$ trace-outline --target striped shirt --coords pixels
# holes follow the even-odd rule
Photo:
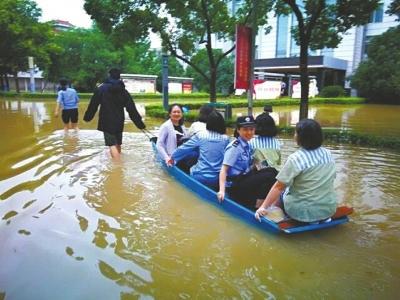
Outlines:
[[[249,143],[252,150],[261,148],[266,149],[274,149],[279,150],[281,147],[281,145],[279,141],[274,137],[270,137],[258,136],[252,139],[251,139]]]
[[[327,149],[323,147],[318,148],[313,150],[307,150],[302,148],[297,151],[289,156],[288,160],[292,160],[295,165],[299,171],[303,171],[316,166],[325,164],[334,163],[334,160],[331,154]]]
[[[336,195],[334,188],[334,180],[336,175],[334,159],[329,150],[320,147],[313,150],[306,150],[301,148],[294,153],[290,155],[276,178],[279,181],[286,185],[288,189],[283,197],[284,206],[287,214],[294,219],[305,222],[311,222],[325,219],[333,215],[336,209],[337,204]]]
[[[272,167],[278,169],[281,163],[281,155],[280,150],[281,144],[277,138],[273,137],[262,136],[258,136],[250,140],[249,144],[252,151],[253,164],[256,168],[258,170],[269,167]]]

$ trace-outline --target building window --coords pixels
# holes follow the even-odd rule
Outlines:
[[[300,55],[300,46],[296,44],[296,40],[294,38],[292,34],[291,33],[290,52],[290,57],[296,57]],[[298,22],[296,17],[293,13],[291,16],[291,19],[292,17],[291,24],[292,28],[298,26]]]
[[[363,59],[367,58],[368,54],[367,56],[368,47],[369,43],[370,43],[372,38],[374,37],[372,36],[366,36],[364,40],[363,55]]]
[[[277,34],[276,53],[276,57],[286,57],[287,46],[288,30],[288,23],[289,19],[288,16],[284,15],[279,15],[277,21]]]
[[[378,8],[371,14],[370,19],[370,23],[381,23],[383,20],[383,12],[384,14],[383,8],[383,4],[379,4]]]

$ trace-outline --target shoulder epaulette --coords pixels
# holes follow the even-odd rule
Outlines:
[[[233,147],[237,147],[240,143],[238,139],[236,139],[232,144]]]

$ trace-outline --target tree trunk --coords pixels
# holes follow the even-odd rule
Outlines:
[[[0,74],[0,89],[1,91],[5,91],[5,87],[3,78],[3,74],[1,72]]]
[[[19,81],[18,76],[18,72],[14,72],[14,76],[15,82],[16,92],[19,93],[20,93]]]
[[[301,93],[301,97],[300,106],[299,121],[308,117],[308,105],[309,89],[308,66],[308,42],[303,41],[300,46],[300,71]]]
[[[10,87],[8,78],[7,73],[4,74],[5,82],[5,91],[10,91]]]
[[[217,69],[211,67],[210,70],[210,81],[209,85],[210,89],[210,93],[209,98],[210,96],[210,101],[211,103],[215,103],[216,101],[216,85],[217,73]]]

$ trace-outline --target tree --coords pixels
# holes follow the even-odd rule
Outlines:
[[[385,12],[388,13],[390,15],[397,15],[398,18],[397,21],[400,21],[400,0],[393,0],[388,8],[389,9]]]
[[[367,52],[368,56],[367,60],[361,62],[356,72],[351,80],[351,86],[357,89],[360,95],[367,98],[372,101],[377,102],[395,103],[400,105],[400,26],[390,29],[381,35],[373,38],[368,46]]]
[[[151,50],[149,43],[137,43],[134,45],[126,45],[123,47],[122,60],[122,66],[124,66],[124,72],[131,73],[153,75],[157,75],[156,86],[158,91],[162,91],[162,59],[161,54],[155,50]],[[183,66],[179,63],[175,57],[170,57],[168,61],[168,69],[169,76],[176,76],[178,77],[184,75],[184,70]]]
[[[225,57],[221,62],[217,71],[216,90],[218,92],[229,92],[230,88],[233,84],[234,77],[233,74],[233,62],[231,57]],[[190,66],[189,66],[186,71],[187,76],[194,78],[194,82],[197,88],[201,91],[210,92],[210,86],[203,76],[195,70]],[[192,62],[198,66],[208,77],[210,68],[205,62],[207,62],[207,53],[206,49],[202,49],[193,56]],[[216,56],[220,55],[222,51],[218,49],[214,49],[215,55]]]
[[[297,26],[291,29],[297,43],[300,47],[300,76],[301,86],[300,119],[307,118],[308,114],[308,92],[309,88],[308,69],[308,53],[309,49],[314,50],[326,47],[333,48],[339,44],[342,38],[341,34],[344,33],[352,27],[362,25],[367,23],[371,14],[378,6],[379,0],[339,0],[335,1],[315,0],[304,1],[288,0],[280,0],[276,2],[275,10],[279,14],[288,14],[293,13],[297,20]]]
[[[77,29],[69,31],[58,32],[53,41],[63,50],[52,55],[52,65],[46,71],[47,77],[52,81],[56,82],[61,78],[66,78],[70,80],[79,91],[92,91],[96,85],[104,80],[109,69],[114,66],[119,66],[121,61],[120,54],[113,45],[102,32],[95,28],[93,29]]]
[[[50,54],[58,50],[51,42],[52,31],[49,24],[39,23],[38,19],[41,14],[41,10],[39,9],[34,1],[26,0],[1,0],[0,5],[0,68],[4,74],[8,73],[12,73],[16,79],[17,93],[19,90],[17,76],[17,72],[28,68],[28,56],[33,56],[38,65],[45,66],[50,63]]]
[[[120,67],[124,73],[135,73],[153,75],[159,75],[161,72],[161,59],[157,53],[149,50],[150,46],[149,43],[139,43],[127,42],[122,46],[117,46],[102,32],[97,27],[90,29],[79,29],[59,32],[54,36],[53,42],[62,50],[52,54],[51,58],[52,64],[46,70],[46,77],[51,81],[56,82],[61,78],[66,78],[70,80],[79,91],[92,91],[98,83],[102,82],[105,78],[108,70],[112,67]],[[180,76],[183,72],[183,67],[172,60],[171,63],[171,75],[175,75]]]
[[[209,83],[210,101],[216,102],[216,93],[217,71],[222,60],[234,50],[234,45],[226,51],[216,54],[213,50],[213,37],[227,41],[234,41],[235,24],[240,23],[245,24],[249,22],[249,17],[254,0],[245,0],[243,5],[236,13],[228,11],[228,1],[220,0],[157,0],[116,1],[98,0],[85,0],[85,9],[96,21],[103,30],[114,35],[119,39],[124,36],[128,36],[132,39],[139,39],[148,36],[147,28],[160,35],[164,49],[193,68],[197,72]],[[267,13],[272,7],[272,1],[258,1],[257,10],[252,12],[257,25],[266,24]],[[199,65],[192,60],[197,52],[203,48],[206,49],[209,69],[208,73],[204,72],[201,66],[204,62]]]

